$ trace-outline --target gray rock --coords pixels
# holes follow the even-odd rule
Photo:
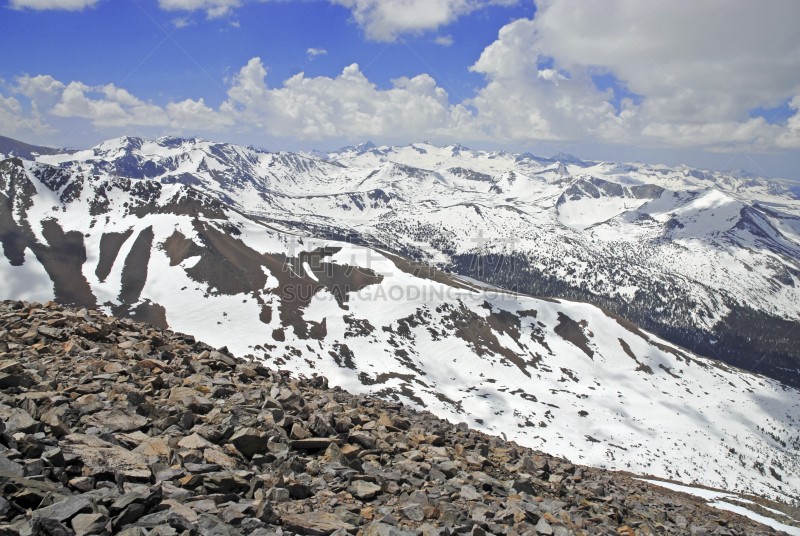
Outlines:
[[[284,488],[272,487],[267,493],[267,499],[274,502],[279,503],[286,502],[290,501],[291,497],[290,493],[288,489]]]
[[[417,533],[412,531],[403,530],[388,524],[377,522],[372,522],[365,530],[363,536],[417,536]]]
[[[474,486],[470,485],[466,485],[461,487],[460,492],[461,498],[465,500],[472,501],[476,501],[482,499],[482,495],[476,490]]]
[[[28,412],[19,408],[9,408],[8,406],[0,405],[0,418],[4,423],[6,428],[5,431],[9,434],[20,432],[28,434],[34,434],[43,430],[44,424],[32,418]]]
[[[198,534],[205,536],[242,536],[242,533],[236,530],[235,528],[225,524],[216,517],[207,514],[203,514],[199,516],[197,524]]]
[[[78,495],[55,503],[49,506],[34,511],[33,517],[38,517],[54,519],[60,522],[69,520],[78,513],[91,510],[91,506],[92,502],[91,498],[84,495]]]
[[[312,512],[304,514],[283,516],[281,521],[284,527],[293,532],[310,536],[329,536],[338,530],[343,529],[347,531],[355,531],[355,527],[342,521],[342,520],[333,514],[321,512]]]
[[[423,507],[418,504],[412,504],[402,508],[402,512],[405,517],[412,521],[421,522],[424,518],[424,511]]]
[[[376,497],[381,491],[381,486],[362,480],[354,481],[351,486],[352,490],[351,493],[359,498],[363,500],[370,500]]]
[[[242,520],[239,529],[245,534],[252,534],[254,531],[265,527],[267,525],[259,519],[253,517],[249,517]]]
[[[213,409],[213,403],[208,399],[197,394],[191,394],[183,397],[181,400],[182,405],[196,414],[205,415]]]
[[[126,506],[117,516],[112,523],[112,527],[115,532],[126,525],[133,523],[140,519],[145,514],[146,510],[145,506],[142,504],[134,503]]]
[[[129,527],[122,530],[118,532],[116,536],[147,536],[143,529],[140,527],[133,526],[135,527]]]
[[[229,440],[243,455],[249,459],[256,454],[263,454],[267,452],[267,440],[261,432],[253,428],[242,427],[236,430],[233,435]]]
[[[24,473],[24,467],[17,463],[10,460],[4,456],[0,455],[0,471],[13,473],[21,477]]]
[[[76,536],[84,536],[103,535],[108,533],[106,526],[108,525],[109,520],[105,515],[98,513],[92,513],[90,514],[77,514],[72,520],[71,524]]]
[[[256,513],[256,518],[265,523],[272,524],[276,523],[279,518],[278,514],[274,510],[269,502],[265,501],[258,506]]]
[[[340,444],[342,441],[336,438],[322,437],[313,437],[304,439],[293,440],[289,443],[293,449],[300,450],[318,450],[327,449],[332,444]],[[274,450],[270,449],[271,451],[275,452]]]
[[[473,526],[470,532],[471,536],[486,536],[486,532],[483,528],[478,525],[473,525]]]
[[[537,524],[535,528],[536,532],[541,535],[548,536],[553,536],[553,530],[550,524],[547,523],[544,518],[541,518]]]
[[[195,525],[192,520],[181,512],[177,511],[174,509],[169,510],[167,520],[169,526],[176,530],[181,532],[188,531],[194,531]]]
[[[32,535],[37,535],[37,536],[41,534],[51,536],[73,536],[72,531],[62,523],[56,519],[44,517],[31,519]]]
[[[448,479],[456,476],[461,469],[460,464],[453,461],[448,461],[439,463],[434,466],[437,470],[444,474]]]
[[[129,432],[137,430],[147,425],[150,420],[145,417],[131,412],[126,409],[121,409],[117,408],[109,411],[101,411],[92,415],[86,423],[104,430],[114,432]]]
[[[375,440],[370,434],[362,432],[352,432],[349,437],[350,441],[368,450],[373,450],[376,446]]]
[[[105,473],[120,474],[128,478],[142,480],[149,480],[151,473],[147,459],[144,455],[130,451],[102,440],[95,436],[80,434],[67,435],[60,445],[66,455],[72,455],[80,458],[84,465],[90,469],[94,474]]]
[[[430,506],[430,502],[426,494],[419,491],[415,491],[410,493],[408,498],[403,502],[404,505],[417,504],[423,507],[427,507]]]

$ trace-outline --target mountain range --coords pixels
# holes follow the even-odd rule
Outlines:
[[[760,314],[796,325],[796,221],[787,216],[796,206],[790,186],[760,179],[719,176],[697,178],[690,169],[681,181],[666,172],[662,183],[595,177],[608,164],[550,162],[450,147],[439,171],[388,160],[376,153],[433,154],[433,146],[405,148],[355,147],[327,157],[265,152],[238,146],[168,138],[150,141],[124,137],[85,151],[39,151],[5,142],[0,170],[0,239],[4,254],[0,292],[5,298],[86,306],[194,335],[212,344],[309,377],[320,374],[348,390],[411,404],[535,448],[556,450],[576,462],[793,501],[800,500],[800,393],[789,384],[700,356],[638,326],[608,308],[564,297],[538,298],[439,269],[475,248],[486,248],[485,259],[514,257],[497,253],[502,240],[518,239],[517,251],[551,256],[552,278],[597,274],[586,289],[607,288],[609,296],[656,296],[659,288],[686,293],[696,302],[670,308],[669,315],[713,328],[735,296]],[[428,263],[404,254],[403,239],[427,236],[415,249]],[[488,242],[450,246],[469,236],[489,238]],[[621,283],[646,282],[648,273],[656,285],[633,289]],[[451,166],[466,159],[485,161],[482,167]],[[629,279],[601,281],[618,270]],[[606,256],[584,264],[597,251]],[[679,270],[695,269],[693,280]]]
[[[247,147],[192,139],[162,138],[153,141],[121,137],[85,151],[42,149],[0,139],[0,154],[21,157],[80,173],[186,184],[244,213],[284,230],[383,248],[442,271],[460,274],[502,288],[527,294],[585,301],[602,306],[671,342],[732,365],[766,375],[793,386],[800,387],[800,332],[796,329],[800,306],[800,185],[789,181],[679,167],[588,161],[562,154],[547,158],[501,152],[472,151],[458,144],[442,148],[424,142],[402,147],[378,147],[369,142],[330,153],[271,153]]]

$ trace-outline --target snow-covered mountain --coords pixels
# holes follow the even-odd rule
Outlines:
[[[247,147],[196,140],[119,138],[85,151],[26,150],[18,155],[81,173],[110,175],[190,185],[243,212],[284,229],[379,246],[433,266],[528,294],[575,299],[601,305],[670,341],[705,355],[800,386],[800,266],[800,187],[792,182],[678,167],[586,161],[562,154],[550,159],[502,152],[472,151],[460,145],[441,147],[422,142],[403,147],[378,147],[369,142],[328,154],[269,153]]]
[[[370,392],[427,408],[456,422],[461,421],[527,445],[563,454],[579,462],[796,501],[800,499],[800,392],[773,380],[733,368],[685,351],[596,306],[574,301],[536,298],[492,289],[475,282],[431,270],[385,250],[299,236],[276,230],[187,185],[82,172],[16,159],[0,161],[0,235],[5,259],[0,263],[0,295],[9,298],[82,304],[189,333],[241,355],[251,354],[275,366],[308,375],[319,373],[352,392]],[[2,342],[2,351],[14,352],[12,344]]]

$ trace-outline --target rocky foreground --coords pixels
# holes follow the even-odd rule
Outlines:
[[[520,536],[614,534],[630,536],[682,533],[731,535],[775,533],[773,529],[731,513],[710,508],[699,499],[656,487],[620,474],[582,466],[487,435],[407,407],[329,387],[324,377],[296,378],[197,341],[193,337],[90,311],[64,309],[54,303],[3,302],[0,306],[0,491],[0,535],[99,535],[154,536],[181,535],[442,536],[455,534]]]

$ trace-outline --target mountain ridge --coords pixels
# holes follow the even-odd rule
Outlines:
[[[471,151],[458,145],[439,147],[422,142],[403,147],[353,147],[325,155],[325,160],[309,155],[265,152],[235,145],[173,138],[151,141],[120,138],[84,152],[39,156],[37,160],[70,169],[190,185],[271,225],[301,233],[345,239],[394,251],[434,267],[528,294],[576,299],[601,305],[684,347],[746,369],[758,365],[758,371],[800,387],[800,334],[791,328],[800,318],[800,223],[800,190],[787,181],[740,177],[679,166],[583,161],[578,165],[498,151]]]

